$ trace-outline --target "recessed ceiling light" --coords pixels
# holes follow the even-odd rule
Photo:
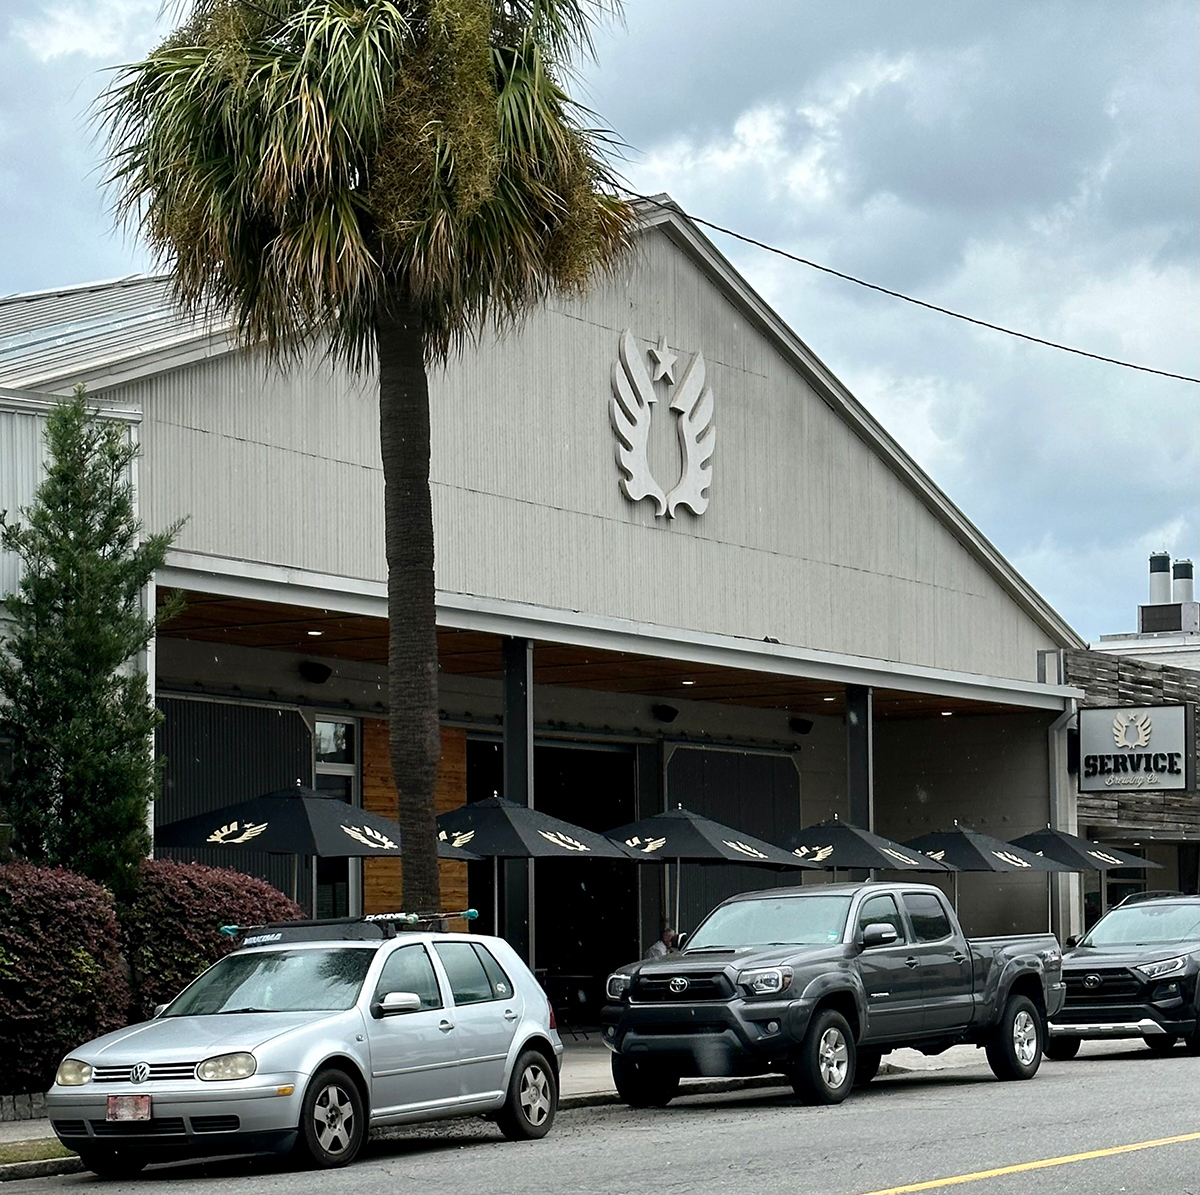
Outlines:
[[[695,681],[690,679],[683,679],[680,683],[685,686],[693,686],[695,683]]]
[[[953,711],[941,711],[941,716],[946,717],[952,716]]]
[[[832,702],[836,700],[836,698],[831,696],[827,696],[823,698],[823,702]]]
[[[324,634],[322,630],[309,630],[307,632],[308,636],[314,637],[318,637]]]

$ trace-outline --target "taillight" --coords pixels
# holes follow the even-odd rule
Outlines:
[[[549,1028],[556,1031],[557,1027],[555,1012],[552,1004],[548,1000],[549,1024]]]

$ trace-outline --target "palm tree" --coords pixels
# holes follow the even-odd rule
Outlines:
[[[227,315],[243,341],[263,346],[281,364],[316,340],[356,370],[378,367],[388,583],[390,746],[404,846],[403,897],[405,908],[437,908],[439,896],[433,796],[439,758],[433,528],[429,487],[430,425],[427,371],[488,329],[506,330],[550,294],[578,294],[619,260],[632,238],[634,210],[614,194],[615,178],[606,162],[610,136],[592,127],[564,89],[576,54],[592,52],[591,25],[602,0],[194,0],[187,20],[142,62],[121,67],[97,108],[109,140],[109,176],[119,217],[137,227],[173,275],[175,297],[186,309]]]

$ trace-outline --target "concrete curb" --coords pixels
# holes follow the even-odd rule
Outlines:
[[[78,1157],[60,1157],[47,1159],[25,1161],[0,1165],[0,1183],[16,1180],[69,1174],[82,1171],[86,1168]]]

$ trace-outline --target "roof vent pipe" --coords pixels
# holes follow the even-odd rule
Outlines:
[[[1170,555],[1165,552],[1155,552],[1150,555],[1149,562],[1150,577],[1149,584],[1149,604],[1154,605],[1171,603]]]
[[[1193,576],[1193,563],[1189,560],[1177,560],[1173,566],[1172,599],[1174,603],[1189,603],[1194,601]]]

